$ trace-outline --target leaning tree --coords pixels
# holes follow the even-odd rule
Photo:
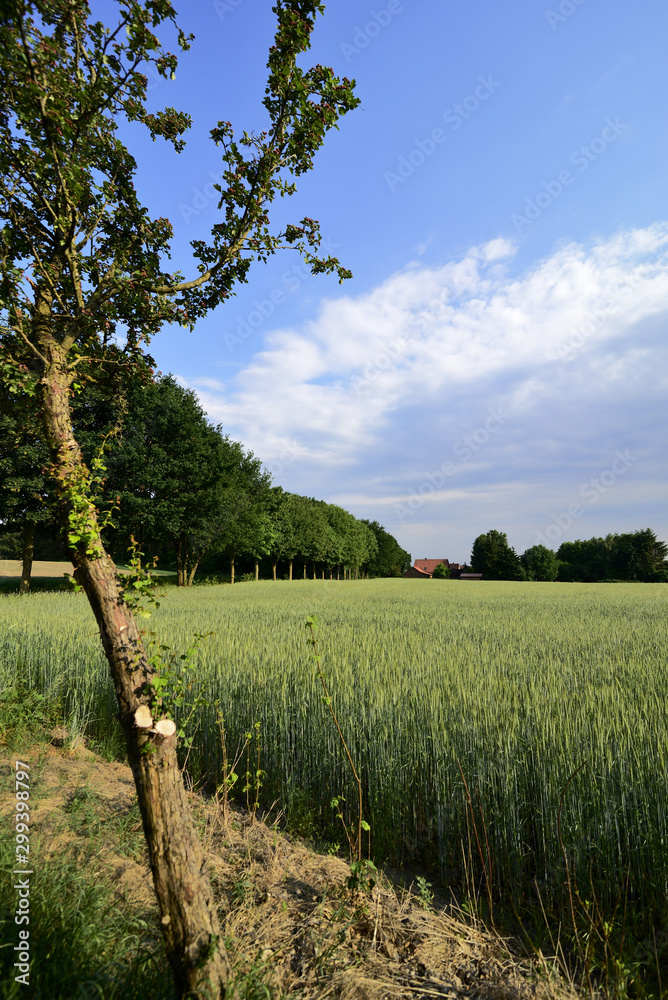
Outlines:
[[[88,0],[11,0],[0,7],[0,302],[4,332],[0,367],[7,381],[39,395],[59,514],[67,533],[77,581],[90,601],[113,677],[129,759],[134,774],[167,951],[179,991],[218,997],[229,991],[230,971],[214,902],[178,766],[176,739],[155,715],[154,674],[135,617],[101,537],[98,499],[104,471],[100,463],[86,465],[71,420],[73,394],[86,393],[85,366],[114,360],[113,346],[123,337],[125,362],[140,361],[148,340],[168,321],[192,329],[199,318],[229,298],[237,282],[245,280],[252,260],[264,260],[284,246],[299,250],[314,272],[337,272],[340,279],[351,276],[335,258],[319,256],[319,225],[309,217],[278,232],[270,228],[269,207],[275,197],[295,192],[295,178],[309,170],[329,128],[358,103],[352,82],[320,64],[306,71],[297,64],[324,5],[316,0],[278,0],[273,9],[278,23],[268,62],[268,81],[263,102],[268,122],[266,130],[235,137],[230,122],[219,121],[209,134],[222,151],[223,169],[217,219],[208,241],[193,241],[194,273],[191,278],[167,269],[172,228],[168,218],[151,218],[134,189],[136,162],[117,134],[120,121],[138,122],[181,152],[190,117],[170,107],[154,115],[147,110],[147,71],[173,78],[178,58],[161,45],[156,30],[176,30],[180,49],[187,50],[192,39],[176,25],[176,13],[169,0],[117,0],[117,20],[109,26],[92,17]],[[25,346],[31,354],[28,373],[22,363]]]

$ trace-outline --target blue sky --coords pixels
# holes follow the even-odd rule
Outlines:
[[[361,104],[328,139],[295,197],[276,206],[276,226],[308,216],[318,218],[330,248],[355,275],[349,282],[307,274],[291,252],[255,266],[234,299],[199,323],[194,332],[166,329],[151,344],[159,366],[196,390],[210,418],[260,456],[283,488],[337,502],[358,516],[379,520],[414,555],[466,560],[476,535],[493,527],[505,531],[518,552],[539,541],[556,549],[562,541],[650,526],[668,540],[665,427],[667,378],[668,240],[665,40],[668,8],[657,0],[631,6],[620,0],[560,0],[552,3],[428,0],[381,0],[376,5],[339,0],[319,19],[309,59],[355,79]],[[222,161],[207,132],[221,118],[248,130],[262,129],[266,55],[275,29],[270,3],[263,0],[220,0],[183,5],[180,21],[196,38],[172,82],[152,82],[150,103],[187,110],[195,121],[182,155],[132,129],[124,130],[139,163],[138,189],[152,213],[169,216],[176,230],[173,261],[190,275],[189,240],[204,238],[216,220],[215,183]]]

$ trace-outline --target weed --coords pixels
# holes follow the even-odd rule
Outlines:
[[[423,876],[417,876],[415,880],[417,885],[417,895],[423,909],[429,912],[434,912],[433,902],[434,900],[434,894],[432,890],[432,884]]]

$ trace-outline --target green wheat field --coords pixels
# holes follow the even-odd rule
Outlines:
[[[319,648],[341,726],[361,772],[374,858],[424,866],[460,894],[478,894],[519,915],[535,911],[537,898],[548,915],[560,916],[566,904],[565,861],[583,906],[612,915],[620,898],[628,921],[637,923],[637,939],[656,933],[668,910],[668,676],[666,632],[668,584],[543,584],[443,581],[374,580],[342,583],[329,581],[263,582],[168,591],[146,626],[179,653],[192,644],[193,633],[216,630],[196,651],[192,696],[203,695],[211,705],[199,710],[187,768],[194,781],[212,787],[222,779],[222,750],[214,703],[219,701],[230,755],[243,743],[244,733],[260,722],[263,800],[279,808],[296,829],[345,841],[330,803],[333,795],[344,794],[351,805],[355,797],[338,738],[322,696],[304,625],[309,613],[320,618]],[[0,598],[1,688],[24,683],[60,701],[66,718],[100,745],[116,738],[115,698],[92,615],[82,595],[50,593]]]

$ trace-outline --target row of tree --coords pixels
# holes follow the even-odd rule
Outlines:
[[[152,378],[147,371],[120,395],[109,381],[98,383],[97,394],[74,406],[74,419],[88,463],[99,463],[99,504],[108,512],[103,534],[108,549],[122,562],[133,537],[141,553],[175,567],[179,586],[191,586],[198,568],[218,569],[224,559],[234,583],[239,557],[252,564],[258,579],[261,559],[270,564],[274,580],[281,563],[292,580],[295,560],[300,563],[301,575],[342,576],[400,576],[410,564],[410,556],[378,523],[359,520],[339,506],[285,491],[273,485],[260,460],[208,421],[193,391],[181,387],[172,376]],[[9,540],[22,528],[24,557],[29,563],[34,549],[35,528],[55,532],[56,510],[43,473],[48,457],[39,422],[20,395],[4,392],[0,406],[0,516]]]
[[[657,539],[655,532],[647,528],[630,533],[610,534],[605,537],[562,543],[557,552],[542,545],[532,546],[520,556],[509,544],[505,533],[493,530],[479,536],[474,541],[471,556],[471,569],[491,580],[521,580],[587,582],[597,582],[609,580],[655,582],[668,580],[668,545]]]

